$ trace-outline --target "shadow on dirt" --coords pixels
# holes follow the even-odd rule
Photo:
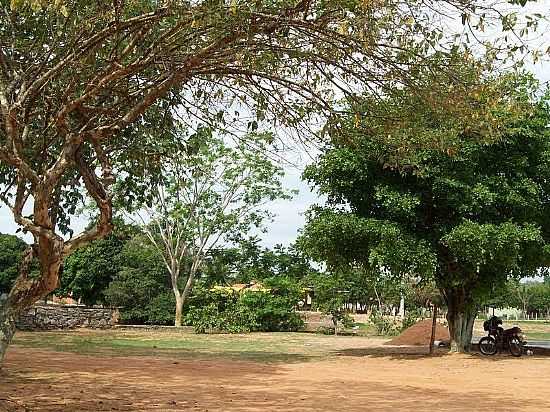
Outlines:
[[[335,356],[358,357],[365,357],[386,358],[402,360],[414,360],[445,356],[450,355],[449,348],[442,347],[434,349],[434,353],[429,355],[429,348],[422,346],[376,346],[378,347],[356,348],[345,349],[334,351],[331,354]],[[534,353],[530,356],[524,355],[519,358],[512,357],[508,352],[499,353],[492,356],[486,356],[481,354],[478,350],[477,345],[472,345],[472,350],[469,355],[483,360],[492,361],[503,361],[536,358],[546,358],[550,356],[550,349],[536,348],[527,347]]]

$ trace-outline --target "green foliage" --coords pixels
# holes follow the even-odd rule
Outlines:
[[[395,153],[393,145],[381,141],[376,134],[356,134],[353,146],[336,144],[324,153],[316,164],[308,168],[304,176],[329,198],[329,207],[313,209],[310,213],[300,244],[313,257],[335,267],[342,264],[388,269],[394,274],[412,273],[426,279],[435,278],[439,287],[451,289],[465,284],[471,290],[483,295],[485,287],[495,281],[502,282],[509,276],[517,277],[537,274],[538,268],[545,267],[549,257],[547,239],[550,232],[550,204],[547,200],[550,187],[547,177],[550,170],[550,142],[547,126],[550,119],[546,97],[537,102],[525,101],[531,81],[521,79],[512,84],[518,89],[514,97],[523,106],[529,107],[518,122],[516,115],[506,126],[499,141],[489,145],[458,134],[456,151],[445,152],[435,149],[423,148],[399,161],[398,167],[391,167],[386,163]],[[440,125],[436,123],[431,126],[434,133],[440,131]],[[349,204],[349,210],[338,207]]]
[[[246,283],[253,281],[261,281],[274,277],[282,277],[294,279],[296,282],[316,272],[308,260],[298,249],[293,246],[286,248],[280,245],[276,245],[271,249],[261,247],[259,238],[255,237],[240,242],[234,247],[215,249],[207,257],[203,268],[200,274],[200,281],[202,285],[212,286],[217,284]]]
[[[348,285],[345,281],[342,275],[336,274],[319,274],[309,278],[308,281],[313,285],[315,305],[317,309],[326,314],[331,316],[334,327],[334,333],[337,333],[339,325],[348,326],[352,326],[352,320],[347,311],[345,305],[349,300],[350,290],[342,288]]]
[[[385,315],[377,310],[373,310],[369,319],[373,324],[376,328],[377,334],[384,336],[391,335],[389,336],[397,335],[401,329],[394,319]]]
[[[491,296],[482,303],[487,306],[504,309],[505,308],[515,308],[521,310],[524,315],[537,313],[539,317],[550,317],[550,284],[547,282],[534,281],[524,282],[519,282],[516,280],[510,280],[492,291]]]
[[[169,277],[159,254],[142,235],[137,235],[128,241],[121,250],[119,259],[121,268],[104,292],[105,299],[108,304],[121,307],[121,320],[126,323],[139,324],[169,324],[173,322],[173,306],[168,309],[169,305],[174,305],[174,301],[169,284]]]
[[[27,248],[27,244],[22,240],[16,236],[5,234],[0,234],[0,296],[4,293],[8,293],[12,285],[19,273],[19,267],[23,251]]]
[[[196,288],[194,296],[190,299],[189,310],[186,316],[186,323],[192,325],[197,333],[217,332],[238,333],[257,331],[294,331],[303,326],[303,322],[295,312],[294,308],[298,299],[297,289],[293,287],[288,288],[286,282],[275,281],[273,285],[277,284],[279,288],[263,291],[251,291],[237,292],[229,288],[220,288],[208,290],[200,288]]]
[[[115,230],[104,239],[97,240],[73,253],[65,260],[60,281],[60,287],[54,292],[59,296],[70,296],[75,299],[81,299],[84,304],[91,305],[105,303],[105,299],[103,293],[109,284],[122,269],[124,262],[121,256],[122,250],[132,235],[137,232],[137,228],[126,224],[120,219],[115,219]]]

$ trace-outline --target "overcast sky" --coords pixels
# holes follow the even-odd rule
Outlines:
[[[308,161],[302,160],[298,166],[286,167],[286,173],[283,184],[289,189],[296,189],[300,192],[292,200],[275,202],[268,207],[276,216],[273,222],[269,224],[267,233],[261,234],[263,244],[270,247],[276,244],[287,245],[295,241],[299,230],[304,224],[304,213],[313,203],[322,203],[322,199],[318,198],[299,177]],[[0,232],[14,234],[17,229],[10,211],[5,206],[0,206]],[[535,65],[531,65],[527,68],[534,72],[539,79],[544,82],[550,82],[550,62],[544,61]],[[530,3],[531,12],[537,11],[547,15],[550,0],[545,0],[538,3]],[[77,217],[74,221],[72,226],[76,234],[86,226],[87,219]],[[545,37],[550,37],[550,30],[548,30]],[[545,38],[544,42],[550,44],[549,40]],[[30,237],[26,236],[25,240],[30,241]],[[536,43],[541,41],[540,37]],[[302,158],[307,159],[307,155]]]

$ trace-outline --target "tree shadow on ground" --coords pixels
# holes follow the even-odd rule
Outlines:
[[[386,358],[402,360],[415,360],[449,355],[449,347],[444,347],[434,348],[434,353],[429,355],[429,349],[424,346],[375,346],[377,347],[355,348],[343,349],[331,352],[331,354],[336,356],[359,357],[367,357]],[[482,355],[478,350],[477,345],[473,345],[471,351],[468,355],[487,361],[504,361],[518,359],[514,357],[507,351],[503,351],[491,356]],[[550,355],[550,349],[538,348],[528,348],[534,351],[532,356],[523,355],[524,358],[548,358]]]
[[[369,357],[388,358],[404,360],[411,360],[428,358],[433,357],[440,357],[448,354],[448,348],[434,348],[434,353],[429,355],[429,348],[422,346],[374,346],[372,347],[343,349],[334,351],[330,354],[337,356],[362,357]]]

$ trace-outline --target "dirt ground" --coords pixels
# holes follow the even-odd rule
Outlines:
[[[419,353],[425,349],[382,346],[378,340],[371,345],[343,350],[336,356],[325,360],[286,364],[264,364],[255,362],[214,360],[173,360],[161,357],[118,357],[94,356],[13,346],[8,353],[4,367],[0,372],[0,410],[13,411],[295,411],[475,411],[487,410],[510,411],[550,411],[550,357],[525,357],[518,359],[507,356],[488,358],[477,355],[451,355],[440,353],[432,358]]]
[[[432,326],[432,319],[426,319],[416,323],[402,332],[402,333],[386,343],[389,345],[413,345],[411,346],[429,345],[431,336]],[[448,328],[439,323],[436,323],[435,340],[440,341],[449,342],[450,338]]]

